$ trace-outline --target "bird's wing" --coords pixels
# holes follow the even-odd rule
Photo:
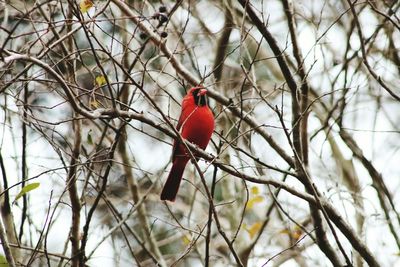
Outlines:
[[[187,112],[186,113],[186,109],[189,108],[185,105],[182,105],[182,110],[179,118],[178,123],[176,128],[178,132],[180,132],[182,125],[186,119],[185,116]]]
[[[176,128],[178,132],[181,132],[181,128],[186,118],[184,118],[185,111],[186,107],[183,105],[181,114],[180,115]],[[178,153],[179,142],[178,139],[175,139],[173,144],[172,157],[172,161],[174,161]]]

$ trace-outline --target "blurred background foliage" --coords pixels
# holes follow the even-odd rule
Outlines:
[[[263,1],[117,1],[64,0],[24,1],[0,1],[0,85],[1,203],[3,258],[9,265],[36,266],[269,266],[373,266],[376,261],[383,266],[394,266],[400,263],[399,168],[399,81],[400,61],[398,46],[400,38],[399,1],[295,1],[285,0]],[[174,203],[159,201],[159,194],[169,170],[173,138],[172,125],[176,125],[180,110],[180,103],[187,90],[199,82],[210,90],[210,104],[216,119],[215,131],[206,152],[216,159],[200,160],[199,164],[213,199],[209,199],[195,167],[188,163],[177,199]],[[320,209],[317,200],[331,204],[335,211]],[[280,52],[276,51],[263,30],[267,29]],[[290,86],[291,77],[296,88]]]

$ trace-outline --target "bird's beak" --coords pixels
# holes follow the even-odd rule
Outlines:
[[[198,95],[198,96],[202,96],[207,94],[207,89],[203,88],[199,90]]]

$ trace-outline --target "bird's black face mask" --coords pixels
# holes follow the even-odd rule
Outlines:
[[[201,88],[198,88],[192,92],[192,96],[193,94],[195,104],[200,107],[205,106],[208,104],[208,100],[206,95],[199,95]]]

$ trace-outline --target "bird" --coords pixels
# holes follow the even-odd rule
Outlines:
[[[182,109],[176,129],[181,134],[182,138],[196,145],[200,148],[204,150],[207,146],[210,140],[215,127],[214,116],[208,105],[207,90],[204,86],[197,86],[190,89],[187,93],[182,102]],[[174,202],[177,195],[184,170],[190,158],[190,154],[188,153],[184,144],[179,141],[179,139],[175,139],[173,144],[172,165],[170,172],[162,190],[160,197],[161,200],[166,200]]]

